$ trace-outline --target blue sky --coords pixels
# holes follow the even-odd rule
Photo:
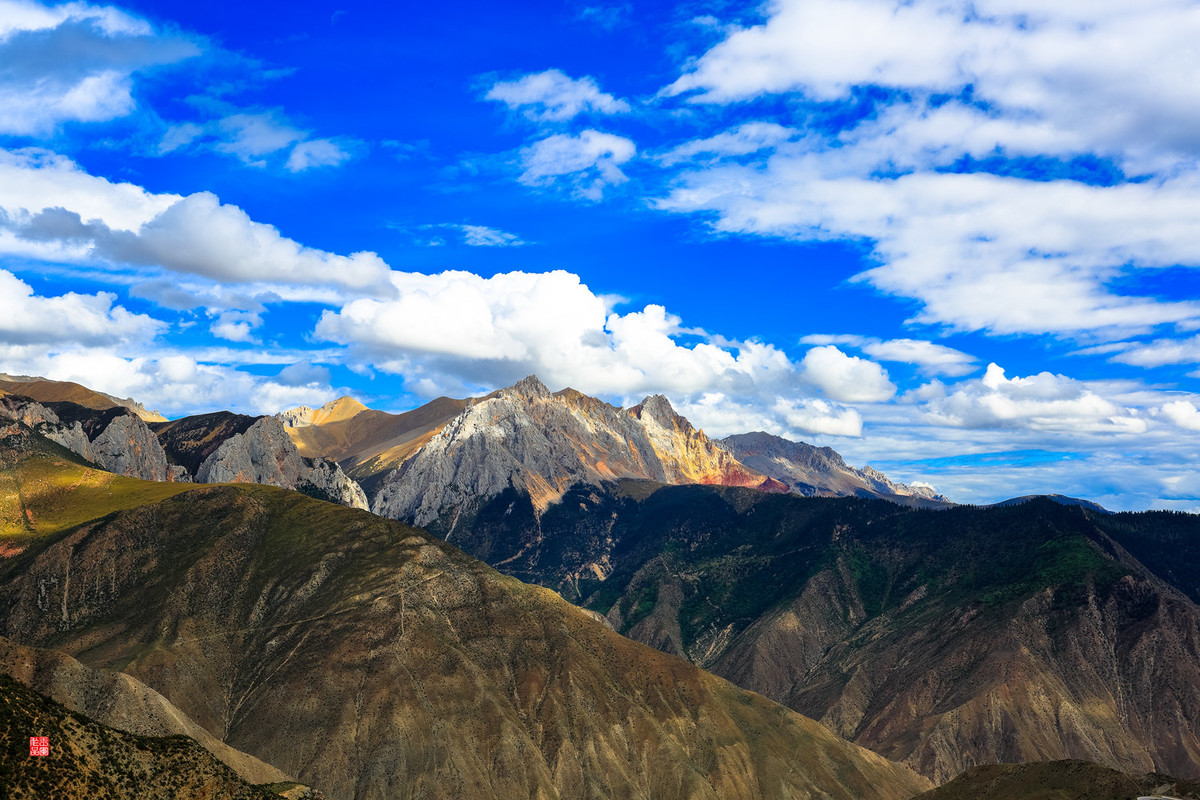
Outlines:
[[[658,391],[714,436],[759,429],[832,447],[901,480],[930,482],[956,500],[979,503],[1037,491],[1082,495],[1114,508],[1200,508],[1195,458],[1200,432],[1200,82],[1200,4],[1194,1],[780,0],[769,3],[594,4],[590,2],[312,5],[139,3],[50,5],[0,0],[0,355],[0,370],[79,381],[177,415],[223,407],[258,414],[353,394],[375,407],[402,411],[434,396],[479,394],[531,373],[624,404]]]

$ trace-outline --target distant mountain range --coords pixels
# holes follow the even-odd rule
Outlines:
[[[277,414],[302,455],[332,459],[367,488],[374,512],[422,524],[468,512],[474,505],[511,486],[527,494],[543,509],[575,483],[634,478],[670,484],[692,483],[747,486],[767,491],[826,496],[876,496],[908,504],[946,505],[950,502],[927,486],[913,487],[893,482],[869,467],[861,471],[848,466],[835,451],[759,433],[712,440],[674,411],[666,397],[655,395],[628,409],[620,409],[569,388],[553,393],[534,376],[481,398],[459,400],[440,398],[407,414],[393,415],[368,409],[350,398],[341,398],[315,410],[304,406]]]

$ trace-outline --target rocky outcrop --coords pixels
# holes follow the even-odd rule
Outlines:
[[[202,483],[258,483],[291,488],[352,507],[366,509],[369,503],[360,486],[346,475],[337,464],[320,459],[314,461],[301,456],[287,434],[280,420],[274,417],[261,417],[239,433],[234,433],[223,440],[197,467],[195,480]]]
[[[805,496],[872,496],[911,504],[936,506],[950,504],[950,500],[927,484],[905,484],[891,481],[887,476],[869,466],[859,469],[849,466],[838,452],[828,447],[818,447],[802,442],[795,442],[763,432],[732,435],[720,441],[741,463],[784,484],[791,492]]]
[[[728,450],[693,427],[689,421],[675,412],[666,397],[654,394],[628,410],[629,415],[640,421],[666,476],[666,483],[679,484],[693,483],[757,487],[763,483],[765,475],[745,466]]]
[[[121,475],[155,481],[171,481],[188,480],[186,472],[170,465],[165,452],[158,439],[143,420],[123,407],[97,410],[66,402],[56,402],[45,405],[9,394],[0,403],[0,413],[14,420],[18,420],[38,433],[72,451],[105,470]]]

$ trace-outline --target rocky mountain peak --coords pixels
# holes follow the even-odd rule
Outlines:
[[[680,421],[686,421],[676,413],[668,399],[664,395],[656,394],[647,397],[640,403],[629,410],[632,415],[639,419],[647,417],[666,427],[672,427],[678,425]]]
[[[536,375],[531,374],[506,389],[501,390],[501,394],[505,396],[513,396],[526,398],[543,397],[549,397],[551,394],[549,390]]]

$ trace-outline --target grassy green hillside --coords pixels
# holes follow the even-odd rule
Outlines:
[[[116,511],[156,502],[192,488],[190,484],[147,482],[115,475],[89,465],[73,453],[26,430],[15,427],[0,437],[0,549],[9,551],[23,547],[28,541],[59,532]]]

